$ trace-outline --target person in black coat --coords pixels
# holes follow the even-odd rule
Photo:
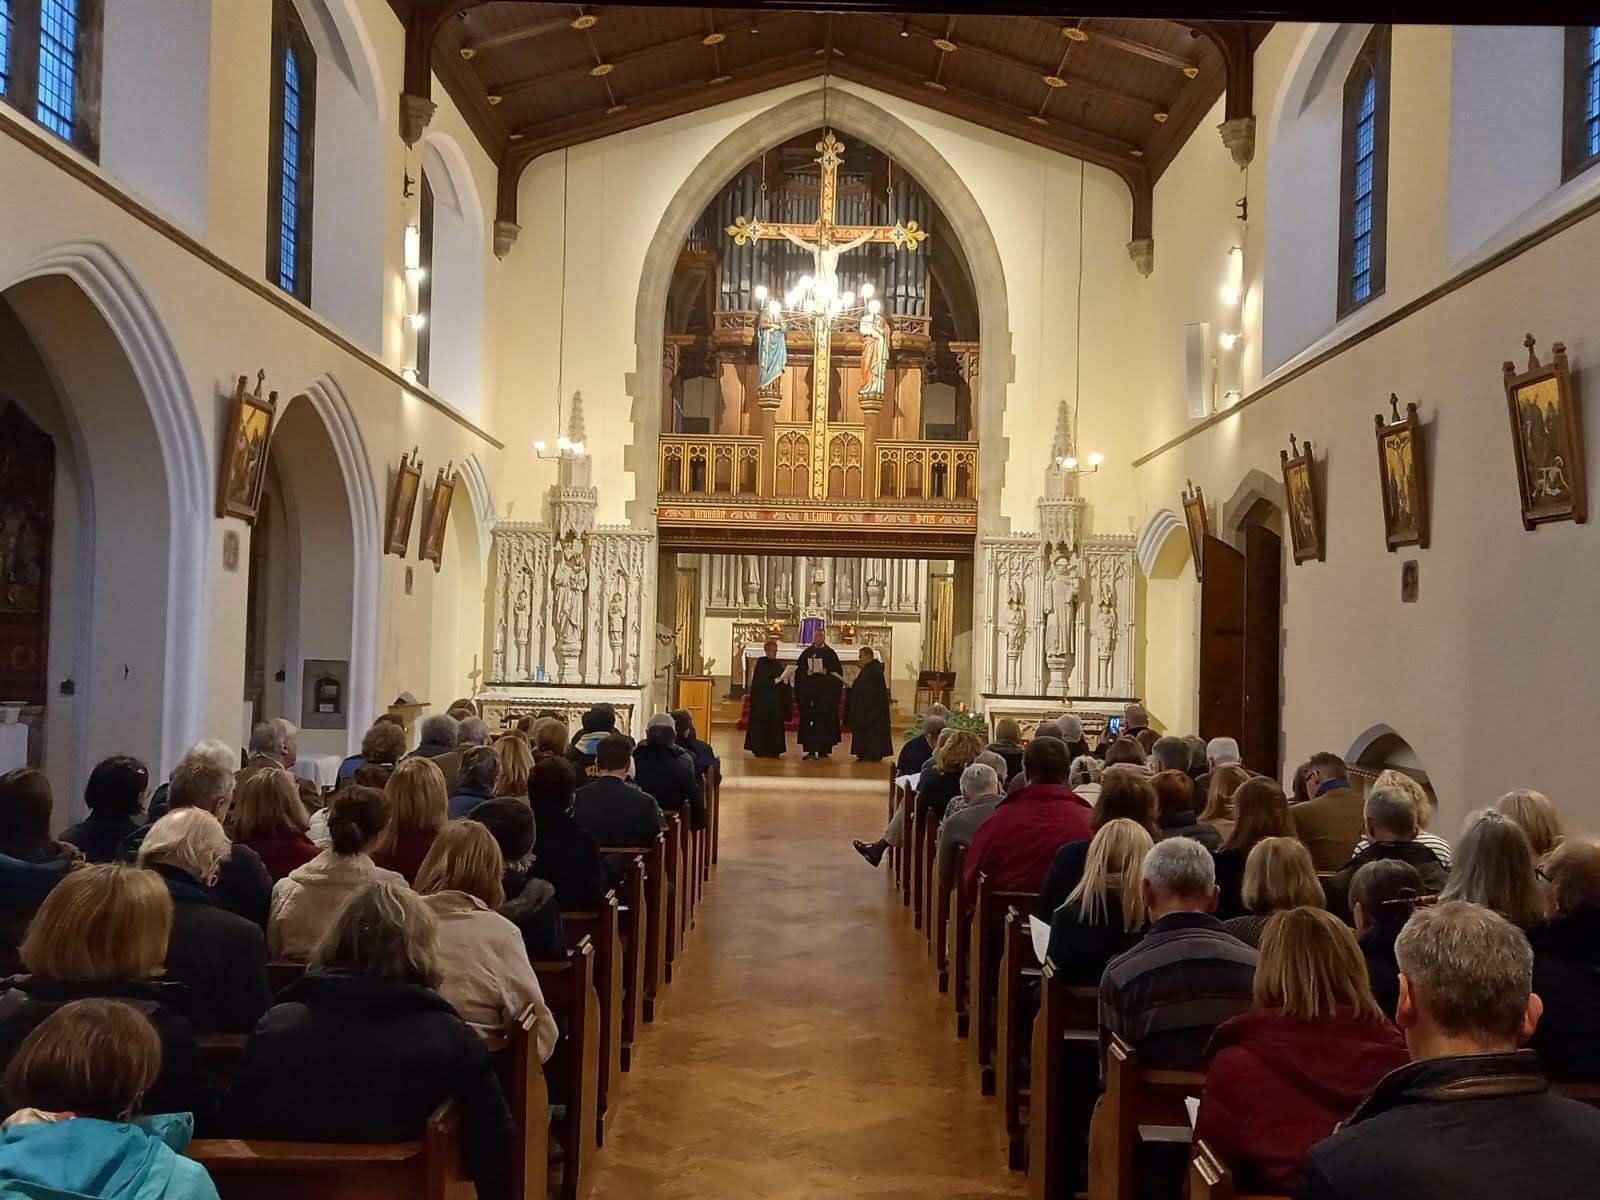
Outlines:
[[[563,759],[548,757],[537,760],[530,775],[530,802],[536,829],[530,875],[552,884],[555,902],[562,911],[588,911],[598,907],[610,882],[596,840],[575,822],[572,813],[576,779],[570,763]]]
[[[1563,1080],[1600,1082],[1600,943],[1600,842],[1572,837],[1550,852],[1540,870],[1548,885],[1552,919],[1527,930],[1534,954],[1534,990],[1544,1002],[1544,1013],[1529,1045],[1541,1055],[1548,1076]]]
[[[637,786],[654,798],[662,811],[686,814],[694,831],[706,828],[707,812],[692,756],[676,744],[677,732],[672,718],[664,713],[650,717],[647,724],[645,741],[633,751],[634,779]]]
[[[1395,942],[1414,910],[1427,894],[1420,875],[1409,863],[1393,859],[1382,859],[1364,865],[1353,877],[1348,893],[1359,943],[1367,966],[1369,980],[1375,999],[1390,1019],[1394,1020],[1399,996],[1398,967],[1395,956]]]
[[[843,667],[837,654],[826,642],[826,633],[820,626],[813,635],[812,644],[802,651],[797,661],[794,690],[800,717],[798,736],[807,759],[831,757],[832,748],[841,740],[840,707],[843,685]]]
[[[464,1156],[481,1200],[511,1200],[509,1166],[513,1120],[484,1043],[438,993],[437,924],[421,900],[404,885],[375,880],[352,893],[320,944],[309,969],[261,1019],[247,1045],[223,1120],[233,1136],[292,1141],[393,1143],[420,1139],[430,1114],[445,1100],[455,1100],[460,1114]]]
[[[613,734],[599,742],[596,753],[596,779],[577,790],[574,798],[573,819],[602,847],[637,847],[651,845],[666,826],[666,821],[655,799],[628,780],[632,751],[632,739],[620,734]]]
[[[234,842],[212,889],[220,905],[265,929],[270,905],[273,880],[259,856],[246,846]],[[169,812],[186,807],[195,807],[215,816],[231,794],[234,784],[234,773],[202,757],[190,755],[172,772],[167,798]],[[159,818],[152,812],[152,823],[140,827],[123,842],[118,857],[125,862],[136,862],[143,841]]]
[[[786,727],[793,710],[792,686],[782,680],[787,666],[778,657],[778,643],[774,640],[767,640],[764,657],[756,661],[751,678],[745,749],[758,758],[783,756],[787,750]]]
[[[191,998],[185,986],[160,981],[173,922],[172,904],[163,881],[152,872],[115,864],[94,864],[70,872],[44,900],[21,946],[21,960],[28,974],[6,980],[0,993],[0,1075],[26,1036],[58,1008],[77,999],[98,998],[126,1001],[149,1018],[161,1040],[161,1068],[141,1107],[148,1113],[192,1112],[201,1136],[210,1136],[215,1122],[215,1104],[195,1039],[195,1030],[186,1013]]]
[[[894,753],[890,728],[890,695],[883,665],[870,647],[862,647],[860,653],[860,668],[847,694],[847,717],[852,736],[851,752],[859,761],[880,762]]]
[[[37,908],[66,872],[83,861],[82,852],[74,845],[53,839],[50,834],[54,798],[46,775],[33,768],[19,768],[0,775],[0,969],[9,972],[17,967],[17,949]]]
[[[692,715],[688,710],[679,708],[672,711],[671,716],[675,725],[677,745],[690,754],[694,761],[697,776],[703,784],[708,774],[720,781],[720,762],[713,747],[699,737],[693,723]]]
[[[1396,953],[1407,986],[1395,1015],[1413,1061],[1386,1076],[1333,1135],[1312,1147],[1302,1165],[1294,1196],[1300,1200],[1560,1200],[1588,1194],[1600,1166],[1600,1110],[1551,1091],[1536,1052],[1519,1048],[1540,1020],[1540,1003],[1532,991],[1533,954],[1523,932],[1495,912],[1465,901],[1447,901],[1417,910],[1397,940]]]
[[[141,761],[131,756],[117,755],[103,760],[94,767],[85,786],[84,799],[89,811],[87,818],[63,830],[61,840],[78,847],[89,862],[110,862],[115,860],[120,844],[140,826],[138,821],[149,786],[149,771]]]
[[[157,822],[141,845],[140,866],[153,870],[164,880],[173,901],[173,925],[166,956],[166,978],[189,987],[191,1021],[200,1033],[247,1033],[273,1002],[267,967],[267,946],[262,930],[251,922],[222,908],[205,880],[214,880],[231,846],[220,824],[209,814],[194,808],[180,808]]]
[[[501,851],[505,866],[502,883],[505,899],[499,911],[521,931],[530,962],[560,961],[565,958],[568,945],[560,905],[556,902],[554,885],[532,875],[536,830],[533,811],[528,801],[513,796],[486,800],[471,811],[467,819],[479,822],[489,829]],[[570,780],[570,767],[562,763]]]

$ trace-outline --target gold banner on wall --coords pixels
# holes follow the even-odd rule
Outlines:
[[[945,672],[950,671],[953,656],[955,592],[953,575],[944,574],[933,576],[930,580],[931,598],[928,649],[928,659],[923,669]]]
[[[690,568],[677,571],[674,618],[677,672],[685,674],[698,674],[701,664],[700,641],[700,624],[698,609],[699,588],[697,568]]]

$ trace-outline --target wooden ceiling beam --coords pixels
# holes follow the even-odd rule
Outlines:
[[[1061,29],[1064,37],[1067,28],[1080,29],[1087,37],[1087,44],[1105,46],[1180,70],[1189,78],[1193,78],[1199,69],[1198,57],[1186,57],[1151,44],[1073,21],[1051,20],[1051,24]]]
[[[1038,84],[1046,76],[1055,74],[1055,64],[1040,64],[1021,59],[994,48],[963,38],[959,40],[951,39],[957,47],[956,51],[942,54],[947,58],[970,54],[996,64],[1018,70]],[[1078,91],[1100,96],[1146,115],[1168,111],[1171,103],[1164,99],[1147,97],[1067,76],[1067,92]],[[909,26],[911,35],[931,42],[945,36],[942,31],[929,31],[913,24]],[[863,13],[861,19],[899,30],[903,24],[890,18]]]
[[[525,41],[540,38],[549,34],[566,30],[577,32],[573,25],[581,7],[588,15],[599,16],[604,10],[574,5],[573,15],[553,17],[503,31],[464,41],[460,47],[462,57],[469,60],[480,53]]]
[[[431,98],[433,52],[439,36],[448,21],[482,4],[485,0],[416,0],[405,19],[405,32],[402,93],[399,115],[399,131],[406,145],[415,145],[432,116],[435,106]]]

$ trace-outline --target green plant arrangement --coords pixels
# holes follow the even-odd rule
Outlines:
[[[988,736],[988,723],[982,710],[967,707],[964,703],[959,703],[950,709],[946,722],[946,727],[974,733],[984,737]],[[923,714],[918,714],[913,724],[906,732],[905,736],[909,738],[921,735],[923,731]]]

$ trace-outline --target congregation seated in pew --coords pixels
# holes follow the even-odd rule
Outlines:
[[[193,1025],[188,1016],[189,997],[183,985],[162,980],[173,923],[173,904],[163,880],[153,872],[121,864],[93,864],[71,871],[43,902],[29,927],[20,952],[25,974],[5,981],[0,996],[0,1064],[9,1064],[26,1036],[65,1004],[84,999],[114,999],[136,1004],[156,1029],[161,1044],[160,1069],[145,1095],[145,1112],[193,1112],[197,1127],[204,1130],[214,1121],[215,1101],[203,1069]]]
[[[1448,871],[1453,864],[1453,852],[1449,841],[1429,829],[1433,814],[1433,806],[1425,788],[1413,777],[1399,770],[1388,768],[1378,774],[1373,782],[1371,791],[1381,788],[1396,788],[1410,798],[1416,815],[1416,841],[1431,850],[1440,864]],[[1353,852],[1359,856],[1371,842],[1370,836],[1364,832]],[[1540,793],[1526,793],[1536,796]]]
[[[0,1189],[39,1198],[111,1195],[152,1200],[218,1200],[217,1190],[204,1167],[183,1156],[194,1134],[193,1116],[186,1112],[151,1112],[145,1104],[162,1066],[162,1042],[150,1020],[131,1004],[119,1000],[83,999],[66,1003],[46,1017],[20,1044],[4,1073],[7,1114],[0,1136]]]
[[[980,874],[986,875],[996,890],[1038,893],[1057,849],[1066,843],[1091,837],[1091,809],[1066,786],[1068,761],[1066,744],[1058,738],[1046,737],[1030,741],[1024,756],[1025,786],[998,805],[993,815],[977,829],[968,852],[961,887],[964,906],[970,906]]]
[[[939,888],[947,889],[954,885],[953,875],[957,850],[969,847],[976,831],[995,810],[1002,798],[999,772],[991,765],[979,762],[970,766],[962,773],[959,800],[963,801],[962,806],[940,824],[935,855],[935,878]]]
[[[53,807],[53,793],[45,773],[31,768],[18,768],[0,775],[0,970],[15,970],[18,950],[31,917],[48,894],[68,872],[84,860],[77,846],[49,836]]]
[[[398,765],[383,790],[389,816],[384,831],[372,846],[373,861],[380,867],[396,872],[411,884],[435,838],[449,819],[449,788],[452,782],[431,758],[411,756]]]
[[[1353,921],[1368,972],[1370,986],[1381,1009],[1393,1021],[1399,998],[1399,972],[1394,950],[1396,940],[1418,905],[1432,900],[1415,868],[1400,860],[1382,860],[1364,865],[1353,878],[1349,894]]]
[[[577,821],[574,813],[577,790],[574,769],[564,757],[552,754],[537,760],[530,778],[530,803],[536,827],[531,876],[551,884],[555,901],[564,912],[595,909],[612,882],[599,848],[601,843]]]
[[[1493,910],[1526,932],[1545,918],[1545,902],[1538,874],[1538,864],[1526,833],[1513,819],[1492,808],[1470,813],[1455,852],[1455,860],[1448,881],[1440,893],[1441,900],[1465,900]]]
[[[1126,818],[1113,818],[1100,826],[1089,844],[1082,876],[1050,918],[1051,932],[1044,966],[1066,986],[1098,986],[1107,964],[1133,946],[1143,934],[1147,918],[1142,876],[1143,862],[1154,842],[1146,825]]]
[[[692,830],[704,829],[707,819],[707,811],[693,756],[677,745],[677,727],[671,716],[661,712],[648,718],[645,740],[633,749],[633,784],[652,798],[662,812],[680,813],[688,820]]]
[[[1527,931],[1534,955],[1533,984],[1543,1003],[1543,1013],[1530,1044],[1541,1055],[1547,1074],[1556,1079],[1600,1082],[1600,843],[1588,838],[1569,838],[1551,850],[1540,866],[1548,897],[1548,919]]]
[[[402,876],[376,865],[369,853],[388,825],[388,808],[384,792],[356,785],[336,793],[328,806],[330,846],[304,867],[297,868],[273,887],[267,934],[271,957],[306,962],[350,895],[372,881],[405,882]]]
[[[259,926],[219,906],[210,890],[231,847],[217,818],[200,809],[189,807],[173,810],[156,822],[140,846],[139,865],[161,877],[173,904],[173,919],[165,960],[165,978],[188,988],[189,1017],[199,1033],[247,1033],[271,1004],[265,935]],[[264,778],[257,775],[245,788]]]
[[[310,822],[293,773],[281,767],[259,771],[237,784],[229,809],[227,827],[234,841],[252,850],[261,860],[271,878],[276,881],[318,856],[319,849],[306,834]]]
[[[1254,777],[1242,784],[1234,796],[1235,825],[1215,855],[1216,880],[1218,887],[1218,916],[1224,919],[1247,914],[1242,894],[1244,874],[1249,853],[1259,841],[1271,837],[1296,838],[1297,829],[1291,806],[1278,782],[1264,777]]]
[[[1418,810],[1412,797],[1399,787],[1373,787],[1364,800],[1364,844],[1324,885],[1329,909],[1346,920],[1350,919],[1348,892],[1355,874],[1370,862],[1395,860],[1409,863],[1417,872],[1428,892],[1441,892],[1449,877],[1448,868],[1440,859],[1433,848],[1419,840]]]
[[[1342,757],[1331,752],[1322,752],[1312,756],[1308,763],[1306,782],[1309,798],[1293,807],[1296,833],[1311,851],[1315,867],[1319,872],[1336,871],[1349,859],[1361,837],[1364,814],[1361,794],[1349,785],[1349,770]]]
[[[84,802],[89,811],[85,818],[62,831],[60,840],[78,847],[88,862],[110,862],[116,859],[119,846],[139,825],[150,783],[149,770],[143,762],[129,755],[114,755],[94,765],[84,789]]]
[[[469,815],[470,820],[481,823],[489,830],[500,850],[504,867],[501,881],[503,896],[498,912],[518,927],[529,961],[559,961],[565,957],[568,943],[553,884],[532,875],[536,831],[534,810],[526,799],[502,797],[480,803]],[[546,853],[554,858],[559,852],[553,841]]]
[[[916,820],[942,821],[949,805],[960,795],[962,774],[984,751],[983,742],[976,734],[943,726],[943,719],[934,714],[934,724],[940,728],[931,762],[917,774],[914,797]],[[871,842],[854,840],[851,845],[875,869],[889,849],[903,847],[908,816],[904,804],[899,804],[878,840]]]
[[[406,753],[407,740],[404,725],[399,717],[386,713],[378,716],[363,736],[358,753],[344,758],[337,771],[337,784],[342,785],[351,780],[357,770],[365,766],[377,766],[392,769]]]
[[[498,911],[504,903],[504,861],[494,837],[486,826],[473,820],[452,821],[435,840],[419,872],[415,888],[438,922],[439,992],[474,1030],[486,1038],[505,1028],[532,1004],[536,1014],[535,1038],[541,1062],[548,1059],[555,1046],[558,1030],[530,961],[520,930]]]
[[[1148,777],[1140,770],[1122,767],[1106,769],[1092,803],[1090,820],[1091,830],[1095,833],[1112,821],[1125,818],[1144,828],[1153,842],[1157,836],[1156,813],[1156,795]],[[1036,914],[1041,920],[1050,921],[1083,877],[1091,844],[1090,838],[1081,838],[1064,844],[1054,855],[1041,888]]]
[[[1309,1147],[1328,1136],[1386,1074],[1407,1062],[1405,1043],[1371,994],[1360,948],[1348,927],[1318,905],[1279,910],[1266,921],[1254,976],[1252,1008],[1223,1022],[1212,1035],[1207,1052],[1207,1079],[1193,1131],[1232,1167],[1241,1190],[1284,1193],[1293,1187]],[[1273,843],[1257,846],[1252,861]]]
[[[361,884],[344,903],[315,947],[307,973],[285,990],[257,1026],[246,1047],[224,1113],[223,1124],[233,1136],[311,1142],[401,1142],[419,1139],[430,1114],[447,1098],[459,1106],[465,1159],[481,1200],[508,1200],[512,1116],[483,1041],[438,991],[442,981],[438,921],[427,905],[400,880],[378,879]]]
[[[501,768],[500,756],[494,748],[475,746],[464,750],[454,790],[447,799],[447,816],[450,821],[465,817],[473,808],[496,795]]]
[[[648,844],[667,826],[665,816],[654,798],[631,781],[633,742],[627,735],[613,732],[605,735],[594,743],[594,778],[576,791],[573,802],[573,818],[600,846],[640,846]]]

